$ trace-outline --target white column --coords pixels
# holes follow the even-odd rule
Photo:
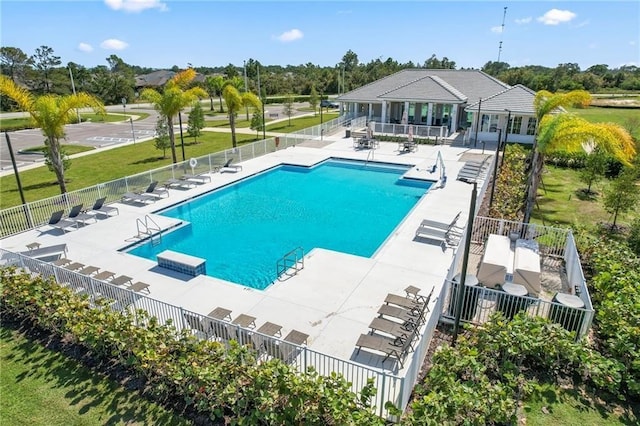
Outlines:
[[[458,106],[457,104],[453,104],[451,109],[450,124],[450,133],[452,133],[456,132],[458,127],[457,122],[457,118]]]
[[[387,123],[387,101],[385,100],[382,101],[381,121],[383,123]]]
[[[431,103],[428,103],[428,108],[427,121],[426,125],[431,126],[433,123],[432,119],[433,115],[433,103],[429,102]]]
[[[372,110],[374,104],[370,103],[368,105],[368,119],[370,122],[373,116]]]
[[[409,101],[405,101],[404,104],[404,110],[403,115],[404,115],[406,111],[407,117],[407,125],[409,118],[408,120],[409,106]]]

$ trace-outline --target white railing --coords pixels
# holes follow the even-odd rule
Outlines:
[[[409,126],[413,126],[413,137],[435,137],[444,138],[448,136],[448,128],[445,126],[435,126],[417,125],[405,124],[383,123],[375,122],[374,132],[378,133],[394,135],[408,135],[409,131]]]
[[[571,230],[477,216],[473,222],[472,243],[484,245],[489,234],[508,236],[514,232],[520,238],[537,240],[541,255],[553,258],[560,258],[564,260],[570,291],[579,296],[584,302],[584,309],[570,308],[560,304],[535,298],[523,297],[518,299],[520,303],[526,304],[528,314],[548,318],[553,321],[561,323],[565,328],[576,332],[578,339],[587,334],[593,320],[594,312],[580,262],[579,256]],[[474,287],[467,290],[472,295],[464,297],[464,305],[462,321],[481,324],[487,321],[491,313],[501,309],[504,304],[508,311],[515,309],[509,306],[515,303],[503,291],[482,287]],[[462,268],[463,255],[467,240],[463,237],[449,269],[446,282],[441,297],[446,300],[445,308],[442,312],[442,320],[451,321],[454,316],[450,300],[455,300],[456,284],[451,280]]]
[[[110,307],[116,311],[129,311],[135,314],[138,309],[145,310],[150,316],[155,317],[163,324],[169,321],[179,331],[190,328],[198,338],[217,338],[221,340],[235,339],[241,344],[248,344],[255,348],[259,359],[271,358],[259,349],[273,347],[290,349],[294,356],[285,360],[302,372],[311,367],[321,375],[341,374],[351,385],[352,391],[358,393],[365,387],[369,378],[373,378],[377,396],[370,403],[379,415],[386,418],[390,417],[388,410],[384,408],[386,402],[390,401],[397,407],[405,408],[416,378],[407,381],[405,378],[315,351],[305,346],[298,346],[278,338],[261,334],[251,329],[244,328],[169,304],[135,292],[35,259],[5,250],[0,248],[1,267],[12,266],[19,267],[45,278],[52,277],[61,285],[69,287],[79,294],[86,294],[92,302],[100,297],[114,300]],[[437,322],[437,316],[423,336],[431,336]],[[420,350],[425,352],[430,342],[421,342]],[[190,318],[196,318],[202,327],[189,323]],[[222,336],[220,330],[225,330],[227,339]],[[421,362],[415,369],[416,375],[420,368]],[[138,322],[136,317],[136,323],[144,327],[144,322]],[[258,348],[255,344],[258,340],[262,343]],[[205,329],[204,323],[211,327]]]

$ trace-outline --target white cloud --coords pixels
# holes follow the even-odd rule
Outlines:
[[[595,49],[599,47],[597,43],[590,43],[588,46],[589,49]]]
[[[490,31],[493,33],[498,33],[498,34],[502,33],[502,26],[493,26],[495,27],[491,27]]]
[[[105,4],[110,8],[117,11],[121,10],[127,12],[140,12],[147,9],[158,9],[161,11],[167,11],[168,9],[167,5],[159,0],[104,0]]]
[[[574,26],[577,28],[583,27],[589,25],[590,21],[589,20],[585,20],[585,21],[579,23]]]
[[[293,30],[286,31],[278,36],[274,37],[278,40],[282,42],[289,42],[297,40],[303,38],[303,32],[297,29],[291,29]]]
[[[520,25],[521,24],[527,24],[531,22],[532,21],[532,17],[525,17],[527,18],[523,18],[515,19],[515,23]]]
[[[629,45],[634,46],[638,43],[634,40],[631,40],[629,43]]]
[[[93,51],[93,47],[89,44],[88,43],[80,42],[77,48],[81,51],[86,52],[91,52]]]
[[[568,22],[574,19],[577,15],[569,10],[565,10],[551,9],[542,16],[537,18],[537,20],[545,25],[559,25],[557,24]]]
[[[127,48],[129,44],[125,42],[120,40],[114,39],[108,39],[103,41],[100,45],[101,48],[107,50],[123,50]]]

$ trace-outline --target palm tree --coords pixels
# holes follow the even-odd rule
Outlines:
[[[207,91],[199,87],[186,88],[195,77],[196,71],[190,68],[173,76],[166,84],[162,94],[153,89],[148,88],[143,90],[140,97],[151,102],[159,113],[167,119],[172,157],[173,163],[177,163],[177,159],[175,147],[175,134],[173,124],[174,117],[185,107],[192,104],[195,100],[208,97]]]
[[[209,94],[211,98],[211,111],[213,111],[213,95],[216,94],[219,96],[219,112],[224,112],[223,108],[222,99],[222,90],[224,86],[225,82],[224,78],[221,76],[207,76],[205,79],[205,83],[206,89]]]
[[[49,161],[54,172],[62,194],[67,192],[64,174],[64,154],[61,149],[60,140],[66,138],[64,126],[75,120],[77,108],[91,107],[96,114],[105,114],[106,112],[103,104],[95,97],[83,92],[62,96],[48,94],[36,97],[25,89],[19,86],[6,76],[0,74],[0,93],[15,101],[21,110],[28,112],[35,125],[40,128],[45,139],[45,144]]]
[[[233,148],[237,147],[235,128],[235,116],[241,108],[251,106],[259,110],[262,106],[261,102],[255,94],[248,92],[241,94],[233,84],[227,84],[224,88],[222,94],[226,104],[229,116],[229,122],[231,127]]]
[[[563,151],[574,152],[582,150],[584,144],[589,144],[627,164],[635,154],[635,144],[629,132],[619,125],[612,123],[591,123],[570,113],[561,113],[561,108],[569,106],[589,106],[592,97],[588,92],[581,90],[572,91],[567,93],[555,94],[544,90],[536,93],[534,100],[537,122],[537,130],[534,142],[530,169],[524,218],[525,223],[529,222],[536,198],[537,190],[544,162],[544,155],[553,152]]]

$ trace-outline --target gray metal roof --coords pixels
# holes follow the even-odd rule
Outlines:
[[[510,87],[510,86],[478,70],[421,69],[406,69],[346,93],[336,99],[342,102],[380,102],[384,100],[396,100],[449,103],[473,103],[482,98],[486,98]]]
[[[535,92],[524,86],[519,84],[495,94],[485,99],[483,98],[480,107],[479,102],[472,104],[465,108],[466,111],[477,111],[479,106],[482,112],[504,113],[506,109],[514,113],[519,113],[525,115],[535,115],[534,102]]]

